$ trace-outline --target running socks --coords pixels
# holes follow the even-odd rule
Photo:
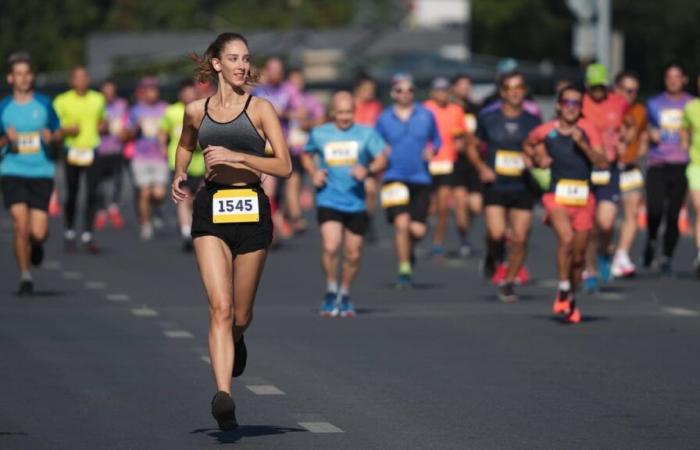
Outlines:
[[[32,281],[32,277],[30,272],[22,272],[20,276],[20,281]]]
[[[399,269],[398,267],[399,274],[404,274],[408,275],[412,274],[412,267],[410,262],[403,262],[399,264]]]
[[[571,284],[569,280],[560,280],[558,286],[558,290],[566,292],[571,290]]]
[[[337,293],[338,291],[338,283],[335,281],[327,281],[327,287],[326,291],[330,293]]]

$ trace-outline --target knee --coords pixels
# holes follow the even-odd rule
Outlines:
[[[332,242],[326,242],[328,241],[324,242],[322,247],[324,255],[331,256],[335,256],[339,251],[339,243],[334,241]]]
[[[513,234],[510,239],[510,243],[512,247],[519,248],[524,248],[526,244],[527,240],[527,235],[525,234]]]
[[[243,328],[244,329],[248,327],[252,321],[252,311],[253,310],[249,309],[245,311],[235,311],[235,326],[239,328]]]
[[[504,234],[503,230],[498,230],[492,229],[487,231],[487,238],[491,241],[499,241],[503,240],[504,236]]]
[[[576,268],[579,268],[583,266],[585,262],[585,252],[583,251],[575,251],[572,256],[572,266]]]
[[[211,318],[213,323],[221,324],[232,325],[233,319],[233,311],[231,303],[227,302],[218,302],[211,306],[210,307],[210,312]]]
[[[35,242],[43,242],[46,240],[48,232],[45,230],[41,231],[33,230],[30,235],[31,239]]]
[[[410,226],[410,231],[413,238],[417,240],[423,239],[427,233],[427,226],[421,223],[415,223]]]
[[[573,233],[563,233],[559,238],[559,242],[560,246],[570,252],[573,248],[573,242],[574,238]]]
[[[346,248],[344,252],[344,258],[346,262],[352,265],[356,265],[360,263],[359,262],[361,256],[361,252],[359,248]]]

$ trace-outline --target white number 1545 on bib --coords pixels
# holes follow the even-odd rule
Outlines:
[[[216,192],[213,197],[212,208],[212,215],[213,223],[217,224],[232,223],[244,223],[259,222],[259,205],[257,193],[251,189],[227,189]]]

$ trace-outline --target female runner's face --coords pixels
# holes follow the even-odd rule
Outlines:
[[[226,82],[234,87],[244,87],[250,68],[250,57],[248,48],[245,43],[239,40],[234,40],[226,44],[221,53],[221,58],[213,58],[214,67],[221,75]]]

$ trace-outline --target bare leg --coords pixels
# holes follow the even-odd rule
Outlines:
[[[397,257],[399,264],[410,263],[411,245],[412,247],[410,228],[410,217],[408,213],[403,213],[396,216],[394,220],[395,238],[395,244]]]
[[[455,215],[458,233],[461,241],[465,240],[467,236],[470,224],[469,203],[469,193],[464,187],[458,187],[453,189],[453,193],[455,201]]]
[[[238,341],[245,331],[251,325],[253,314],[253,309],[255,298],[266,259],[267,250],[263,250],[237,255],[233,262],[234,321],[233,333],[235,341]]]
[[[572,254],[574,239],[574,232],[571,226],[570,220],[566,210],[562,208],[558,208],[551,211],[549,218],[553,228],[558,238],[557,253],[557,269],[559,281],[574,281],[570,279],[571,275]]]
[[[631,192],[623,195],[622,200],[623,198],[624,217],[620,229],[620,235],[617,250],[622,251],[627,255],[628,255],[634,241],[637,230],[637,217],[639,209],[642,203],[642,193],[641,192]]]
[[[150,187],[144,186],[140,188],[139,193],[138,209],[139,215],[139,221],[141,225],[145,225],[149,223],[151,218],[151,193],[152,191]]]
[[[327,221],[322,224],[320,228],[322,240],[322,249],[321,264],[328,283],[337,283],[338,273],[339,252],[343,233],[343,228],[342,223],[333,221]]]
[[[355,234],[348,230],[344,230],[344,244],[343,267],[341,282],[341,287],[347,291],[349,291],[351,283],[354,280],[359,269],[363,240],[363,236]]]
[[[30,269],[30,250],[29,246],[30,224],[30,213],[27,204],[23,203],[16,203],[10,207],[10,213],[12,217],[14,228],[14,234],[13,245],[18,267],[21,273],[27,273]]]
[[[433,239],[433,246],[443,246],[447,227],[449,207],[449,201],[451,188],[448,186],[440,186],[436,191],[434,195],[437,220],[436,221]]]
[[[229,248],[222,240],[213,236],[204,236],[194,239],[194,245],[198,266],[209,301],[210,318],[209,341],[209,351],[217,390],[231,393],[231,377],[234,355],[233,332],[234,315],[233,306],[233,257]]]
[[[525,260],[526,254],[526,247],[532,221],[532,211],[523,209],[510,209],[508,213],[511,232],[511,236],[510,249],[508,259],[508,269],[505,278],[506,282],[512,283]]]

